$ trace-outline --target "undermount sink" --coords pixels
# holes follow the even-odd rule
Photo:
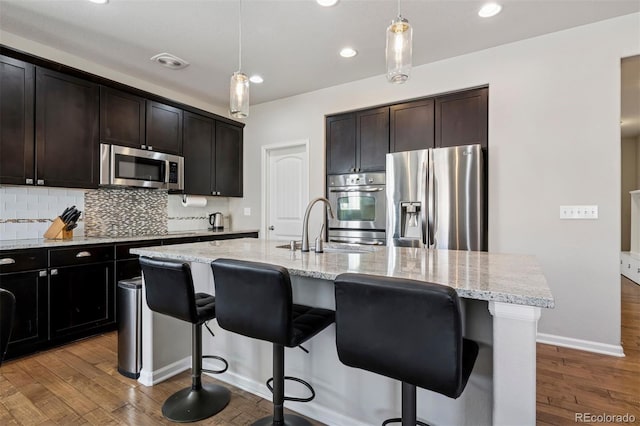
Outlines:
[[[367,254],[375,252],[375,248],[373,247],[355,245],[345,244],[325,243],[323,249],[324,252],[331,253],[363,254]],[[290,244],[285,244],[281,245],[277,245],[276,248],[290,249],[291,248]],[[300,250],[301,246],[301,242],[296,241],[295,249]],[[314,248],[310,246],[310,251],[313,252]]]

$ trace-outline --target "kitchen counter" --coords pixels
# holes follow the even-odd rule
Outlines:
[[[52,240],[40,238],[35,239],[0,240],[0,251],[40,248],[53,248],[78,245],[103,244],[127,242],[191,237],[250,233],[258,232],[258,229],[246,229],[228,228],[223,230],[201,230],[170,232],[166,234],[148,235],[138,235],[123,237],[91,237],[79,236],[69,240]]]
[[[459,296],[467,298],[549,308],[554,307],[554,300],[537,260],[533,256],[479,252],[442,250],[428,250],[413,248],[356,246],[353,253],[344,252],[345,245],[325,245],[325,252],[321,254],[293,252],[285,248],[277,248],[284,242],[253,239],[242,239],[230,241],[216,241],[183,245],[132,249],[131,253],[152,257],[161,257],[191,262],[208,263],[221,257],[276,264],[288,268],[290,275],[327,280],[334,280],[339,273],[349,272],[398,277],[430,282],[451,286],[457,290]]]
[[[542,308],[553,308],[554,300],[537,260],[533,256],[474,252],[404,248],[325,246],[326,253],[304,253],[276,247],[284,242],[252,239],[239,239],[132,249],[133,254],[191,262],[196,292],[216,293],[209,263],[218,258],[232,258],[276,264],[288,268],[291,276],[294,302],[335,309],[333,278],[344,272],[364,273],[433,282],[454,287],[462,299],[464,336],[479,342],[480,352],[467,387],[460,398],[454,400],[418,388],[418,418],[429,423],[465,425],[534,425],[536,421],[536,346],[537,324]],[[398,382],[362,370],[345,367],[339,360],[335,348],[335,327],[330,327],[306,343],[310,355],[294,350],[287,351],[286,374],[309,380],[317,389],[316,400],[306,404],[287,402],[289,408],[328,424],[370,425],[400,414],[400,386]],[[152,385],[190,368],[190,329],[188,324],[152,312],[144,305],[142,314],[143,366],[139,381],[145,385]],[[216,338],[205,336],[204,351],[228,358],[229,372],[215,377],[266,398],[271,397],[262,384],[271,374],[271,349],[270,344],[224,331],[212,322]],[[205,359],[205,368],[213,368]]]

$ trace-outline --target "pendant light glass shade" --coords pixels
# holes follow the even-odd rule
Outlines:
[[[389,82],[396,83],[404,83],[409,77],[412,61],[412,28],[407,20],[399,14],[391,23],[386,32],[386,52],[387,78]]]
[[[249,79],[247,75],[241,72],[242,62],[242,0],[239,0],[238,29],[238,70],[231,76],[230,85],[230,104],[229,108],[231,116],[235,118],[246,118],[249,114]]]
[[[249,79],[246,74],[242,73],[241,71],[237,71],[232,75],[230,83],[230,114],[236,118],[246,118],[249,114],[249,89],[250,91]]]

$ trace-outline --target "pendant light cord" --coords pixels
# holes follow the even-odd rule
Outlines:
[[[398,16],[402,16],[401,15],[400,0],[398,0]]]
[[[239,52],[239,66],[238,71],[241,71],[241,67],[242,61],[241,63],[242,53],[242,0],[239,0]]]

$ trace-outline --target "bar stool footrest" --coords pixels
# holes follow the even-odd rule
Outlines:
[[[402,423],[402,418],[392,418],[385,420],[382,424],[382,426],[385,426],[391,423]],[[416,421],[416,425],[421,426],[431,426],[426,423],[420,421]]]
[[[220,370],[214,370],[206,369],[202,368],[202,371],[207,373],[214,374],[219,374],[223,373],[227,371],[229,365],[227,361],[223,358],[218,356],[210,355],[203,355],[202,358],[205,359],[215,359],[224,363],[224,368]]]
[[[312,401],[315,397],[315,392],[312,386],[307,382],[301,379],[295,377],[289,376],[284,376],[284,380],[289,380],[297,382],[305,386],[311,392],[311,396],[306,398],[292,397],[288,396],[284,396],[284,400],[287,401],[304,402],[308,402]],[[273,381],[273,377],[266,382],[266,385],[273,394],[273,387],[271,384]]]

